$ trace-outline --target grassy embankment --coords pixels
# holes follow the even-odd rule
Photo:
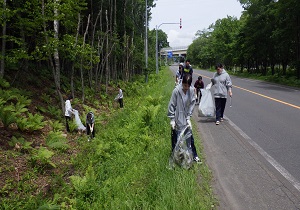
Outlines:
[[[47,153],[54,153],[54,159],[49,156],[45,157],[42,167],[38,167],[37,162],[32,162],[33,157],[39,157],[33,151],[39,150],[30,148],[23,153],[8,149],[3,156],[15,158],[15,162],[23,160],[23,172],[18,173],[17,183],[8,177],[4,181],[5,185],[0,192],[4,196],[1,200],[0,209],[98,209],[191,209],[211,209],[216,202],[210,184],[212,175],[205,162],[201,165],[195,165],[189,171],[176,166],[174,170],[168,169],[170,150],[170,129],[169,120],[166,116],[168,104],[174,84],[170,71],[164,69],[157,75],[150,75],[148,84],[144,84],[142,76],[140,81],[121,85],[124,92],[124,109],[105,111],[96,111],[96,137],[89,143],[85,134],[71,134],[68,138],[69,149],[57,150],[48,148]],[[196,146],[200,154],[202,149],[198,136],[194,133]],[[1,171],[5,172],[5,168],[13,174],[14,169],[2,164]],[[40,180],[45,187],[38,188]],[[9,158],[3,162],[10,163]],[[30,161],[26,165],[26,159]]]
[[[148,85],[141,85],[135,94],[125,95],[125,108],[111,118],[106,126],[100,130],[96,139],[90,144],[84,144],[85,152],[80,155],[76,161],[79,168],[87,168],[86,172],[77,177],[73,177],[73,182],[77,179],[75,187],[76,191],[75,197],[77,209],[210,209],[215,201],[210,185],[211,173],[206,165],[195,165],[191,170],[187,170],[177,167],[173,170],[168,169],[168,161],[170,153],[170,127],[168,118],[166,117],[167,107],[173,87],[173,80],[170,79],[170,72],[166,70],[162,70],[159,76],[151,75]],[[85,185],[79,184],[84,181]],[[199,148],[199,143],[195,144]]]

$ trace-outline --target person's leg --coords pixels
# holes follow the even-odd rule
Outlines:
[[[194,142],[194,139],[192,134],[191,139],[191,147],[193,154],[193,158],[194,158],[198,157],[196,149]]]
[[[66,128],[67,132],[70,132],[69,123],[70,118],[71,119],[69,116],[65,116],[66,122]]]
[[[93,139],[95,136],[95,124],[94,126],[92,134]]]
[[[177,134],[176,130],[171,129],[171,141],[172,151],[173,151],[176,145],[177,141]]]
[[[88,123],[86,123],[86,131],[87,135],[90,135],[90,127]]]
[[[216,113],[216,122],[219,121],[220,121],[221,115],[221,99],[219,98],[215,98]]]
[[[226,104],[226,98],[222,98],[221,101],[221,118],[223,118],[225,108]]]
[[[123,98],[121,98],[121,108],[123,108]]]

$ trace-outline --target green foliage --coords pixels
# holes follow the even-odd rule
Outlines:
[[[50,105],[48,105],[48,107],[47,112],[53,116],[57,118],[61,115],[61,110],[54,106]]]
[[[92,198],[96,195],[95,193],[98,187],[97,178],[94,171],[94,169],[90,164],[87,169],[84,177],[76,176],[71,176],[70,179],[72,184],[79,199],[90,200],[94,199]]]
[[[58,131],[62,131],[64,128],[64,124],[57,120],[53,122],[53,121],[50,120],[49,123],[52,128],[52,131],[57,132]]]
[[[160,105],[154,106],[155,105],[152,105],[148,106],[143,106],[142,109],[142,122],[144,125],[145,126],[149,126],[151,127],[155,122],[156,124],[156,119],[158,112],[160,108]]]
[[[9,88],[10,86],[9,81],[8,83],[5,79],[1,78],[0,79],[0,87],[5,88]]]
[[[19,147],[20,150],[25,152],[29,152],[33,149],[32,148],[31,146],[32,142],[29,142],[24,139],[25,138],[19,137],[21,138],[16,138],[14,135],[9,142],[9,145],[13,147]]]
[[[46,143],[50,148],[55,149],[62,151],[66,151],[69,147],[68,143],[67,145],[67,140],[62,134],[64,133],[60,132],[55,132],[51,131],[46,138]]]
[[[45,93],[43,93],[40,97],[43,101],[44,102],[49,105],[50,103],[51,105],[51,99],[50,95],[48,95]]]
[[[17,125],[20,130],[23,131],[27,130],[27,131],[31,132],[35,131],[40,130],[44,127],[46,122],[43,122],[43,116],[38,114],[34,114],[28,113],[28,118],[22,117],[24,118],[18,118],[17,121]]]
[[[8,127],[11,124],[15,122],[16,122],[17,118],[16,113],[12,112],[14,111],[14,106],[12,105],[7,106],[1,105],[0,106],[0,118],[4,126],[4,127]]]
[[[44,147],[40,147],[38,150],[34,150],[33,155],[31,157],[31,161],[33,166],[37,165],[43,167],[51,166],[55,168],[56,166],[51,160],[51,159],[54,154],[55,153],[51,151]]]

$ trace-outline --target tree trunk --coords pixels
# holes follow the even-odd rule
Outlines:
[[[81,56],[81,65],[80,69],[81,75],[82,91],[82,102],[83,104],[85,99],[84,90],[85,90],[84,85],[83,69],[83,56]],[[83,53],[85,53],[84,51],[85,45],[86,35],[87,35],[90,22],[90,15],[89,13],[86,29],[84,35],[82,48]]]
[[[0,78],[3,78],[4,77],[5,61],[6,44],[6,17],[5,13],[6,9],[6,0],[3,0],[3,12],[4,10],[3,19],[2,36],[2,43],[1,54],[2,56],[0,66]]]

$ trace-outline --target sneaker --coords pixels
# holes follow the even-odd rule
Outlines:
[[[216,125],[219,125],[220,123],[220,121],[216,121]]]
[[[224,118],[222,118],[221,117],[220,122],[223,122],[224,120]]]
[[[198,163],[202,163],[202,161],[198,158],[200,157],[195,157],[193,160]]]

